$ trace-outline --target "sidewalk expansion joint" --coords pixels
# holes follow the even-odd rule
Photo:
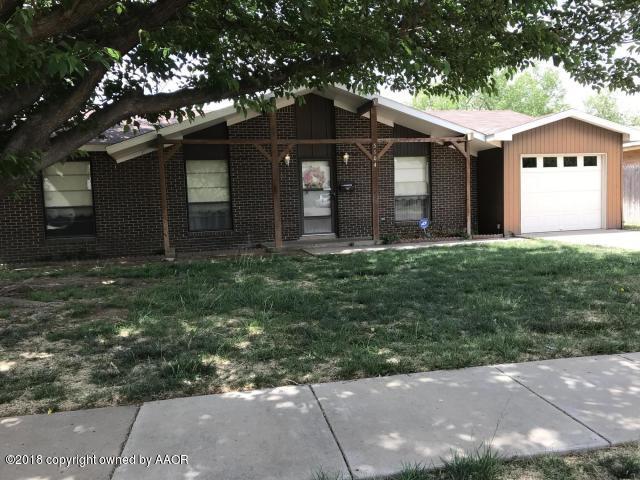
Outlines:
[[[626,354],[622,353],[624,354],[617,354],[615,355],[623,359],[629,361],[636,363],[640,363],[640,361],[626,356]]]
[[[319,407],[321,412],[335,442],[340,452],[347,469],[352,480],[355,478],[348,460],[346,455],[341,444],[336,435],[334,430],[322,405],[311,383],[308,386]]]
[[[513,376],[507,373],[496,366],[492,367],[494,368],[536,396],[562,413],[581,425],[605,441],[609,446],[613,446],[613,444],[610,440],[600,433],[562,408],[552,402],[540,394],[535,391],[524,383]]]
[[[137,420],[137,418],[142,407],[142,405],[137,407],[133,418],[131,424],[128,429],[120,447],[118,454],[121,457],[124,451],[124,449],[127,443],[134,425]],[[118,466],[115,461],[113,467],[107,478],[112,479]]]

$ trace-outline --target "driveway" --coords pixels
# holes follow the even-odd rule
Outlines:
[[[620,248],[629,250],[640,251],[640,231],[626,230],[585,230],[581,231],[575,231],[555,232],[526,234],[525,237],[555,241],[572,244],[589,245],[611,248]]]

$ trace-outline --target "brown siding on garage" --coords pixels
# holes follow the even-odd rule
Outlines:
[[[623,161],[626,163],[640,163],[640,149],[635,149],[637,150],[633,150],[625,151],[623,154]]]
[[[520,159],[522,154],[588,154],[605,154],[607,159],[607,191],[606,222],[607,228],[620,228],[622,223],[621,185],[622,135],[572,118],[567,118],[514,136],[511,142],[503,142],[504,154],[504,233],[520,234]]]

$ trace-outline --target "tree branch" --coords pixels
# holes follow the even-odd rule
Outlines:
[[[91,98],[107,71],[107,67],[100,63],[94,63],[91,68],[73,90],[56,102],[51,103],[20,126],[4,149],[3,154],[23,150],[27,144],[34,148],[43,148],[50,138],[51,133],[61,126]],[[146,14],[133,17],[121,27],[119,31],[113,33],[114,42],[110,44],[124,55],[138,44],[138,33],[140,29],[152,30],[161,27],[174,16],[192,0],[159,0],[150,9],[146,9]]]
[[[16,90],[7,95],[0,96],[0,124],[1,124],[7,121],[24,109],[34,104],[42,95],[45,89],[44,85],[34,85],[21,88],[20,90]]]
[[[85,122],[83,126],[76,127],[55,137],[50,143],[43,156],[38,169],[42,169],[67,157],[69,153],[78,149],[111,127],[126,119],[136,115],[141,115],[173,110],[187,106],[208,103],[256,93],[267,90],[273,86],[282,84],[290,79],[292,74],[302,68],[322,70],[327,69],[336,70],[345,64],[348,60],[338,54],[327,58],[318,58],[298,63],[294,62],[284,67],[279,71],[268,74],[261,78],[248,78],[240,82],[240,87],[236,90],[217,90],[205,87],[197,89],[184,89],[169,93],[160,93],[152,95],[131,94],[114,104],[108,106],[90,116]]]
[[[90,1],[76,1],[71,8],[67,9],[61,7],[41,15],[36,16],[31,26],[31,33],[22,38],[24,42],[31,43],[37,43],[58,35],[71,32],[95,20],[94,16],[106,8],[117,3],[117,0],[96,0]]]
[[[21,1],[17,0],[0,0],[0,21],[4,21],[10,17],[21,4]]]

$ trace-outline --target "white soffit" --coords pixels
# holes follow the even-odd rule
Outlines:
[[[392,126],[396,123],[428,135],[439,137],[469,135],[471,152],[475,154],[479,151],[502,145],[498,140],[488,141],[486,135],[387,98],[379,96],[362,96],[335,85],[319,90],[304,89],[296,92],[297,97],[311,92],[332,100],[335,106],[356,113],[360,106],[368,100],[376,100],[378,105],[378,119],[381,123]],[[155,142],[159,135],[165,138],[175,140],[182,139],[184,135],[224,122],[230,126],[255,117],[260,114],[254,111],[240,112],[239,113],[233,105],[209,112],[190,121],[181,122],[104,147],[99,151],[105,151],[119,163],[156,150]],[[278,109],[291,105],[295,102],[294,97],[277,99],[276,104]]]
[[[625,151],[629,151],[640,150],[640,141],[632,141],[634,142],[629,142],[624,144],[623,146],[623,150]]]

